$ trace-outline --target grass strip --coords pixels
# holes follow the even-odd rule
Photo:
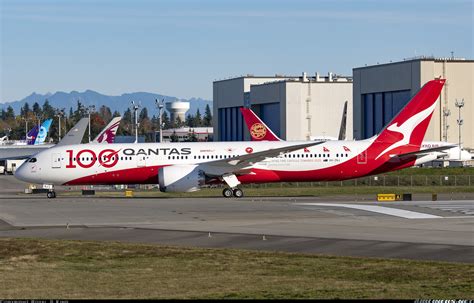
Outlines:
[[[125,299],[171,298],[178,299],[268,298],[279,299],[312,298],[328,299],[345,298],[380,299],[449,298],[474,298],[474,288],[473,284],[474,268],[472,264],[367,258],[337,257],[309,254],[221,249],[189,248],[127,243],[0,238],[0,294],[1,298]]]

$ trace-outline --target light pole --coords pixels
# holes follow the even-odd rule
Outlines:
[[[131,103],[134,110],[135,118],[135,136],[136,138],[135,143],[138,143],[138,130],[139,126],[138,119],[138,110],[140,107],[140,105],[135,103],[133,100]]]
[[[21,118],[24,120],[25,120],[25,141],[28,141],[28,120],[27,113],[24,115],[26,116]]]
[[[446,143],[448,140],[448,127],[449,129],[448,121],[448,117],[451,113],[450,110],[445,107],[443,110],[444,126],[444,133],[443,138]]]
[[[156,99],[155,98],[155,103],[159,110],[159,126],[160,138],[159,142],[162,143],[163,136],[162,133],[162,110],[164,106],[164,99],[160,102]]]
[[[89,144],[91,141],[91,113],[95,111],[95,105],[91,105],[87,107],[88,117],[89,121],[89,125],[88,129],[89,129],[88,135],[89,139]]]
[[[459,102],[456,98],[455,106],[458,107],[459,111],[458,112],[458,116],[457,123],[459,127],[459,160],[461,160],[461,127],[463,123],[463,119],[461,117],[461,109],[464,105],[464,99],[463,99],[460,101]]]
[[[58,110],[56,111],[56,115],[58,118],[58,143],[61,139],[61,118],[64,114],[64,108],[60,110]]]

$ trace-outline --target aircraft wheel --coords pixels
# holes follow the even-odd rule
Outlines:
[[[229,188],[225,188],[222,193],[224,197],[228,198],[231,197],[232,197],[233,193],[233,191]]]
[[[234,197],[239,198],[243,197],[244,193],[243,192],[240,188],[235,188],[233,191],[233,193]]]
[[[51,191],[47,193],[47,196],[49,199],[56,198],[56,193],[53,191]]]

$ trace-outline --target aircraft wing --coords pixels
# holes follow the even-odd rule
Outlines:
[[[79,144],[81,143],[86,129],[88,125],[88,118],[82,118],[60,141],[56,146],[60,146],[71,145]]]
[[[220,176],[224,174],[239,173],[244,173],[248,170],[255,164],[268,158],[274,157],[291,152],[324,143],[325,142],[316,142],[312,141],[307,143],[295,145],[290,145],[283,147],[247,154],[225,159],[204,163],[202,165],[204,171],[207,175],[214,176]]]
[[[453,147],[457,147],[457,145],[448,145],[444,146],[426,149],[412,152],[394,155],[393,154],[392,158],[403,158],[415,156],[424,156],[430,153],[434,152],[438,152],[453,148]]]
[[[44,144],[35,146],[33,145],[16,146],[12,145],[8,146],[0,146],[0,160],[8,160],[10,159],[15,160],[26,159],[37,153],[55,145],[47,144]]]

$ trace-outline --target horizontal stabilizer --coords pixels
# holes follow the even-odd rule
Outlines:
[[[391,155],[392,157],[403,158],[414,156],[423,156],[429,154],[433,152],[438,152],[450,149],[457,146],[458,145],[447,145],[445,146],[437,147],[411,152],[400,154],[395,155]]]

